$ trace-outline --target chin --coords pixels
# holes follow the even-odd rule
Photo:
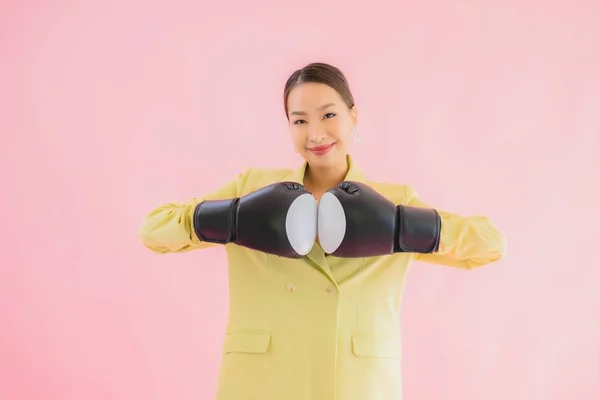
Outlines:
[[[338,154],[327,154],[318,156],[313,154],[310,154],[307,160],[309,164],[315,167],[325,168],[332,167],[337,167],[341,164],[346,162],[346,158],[342,157]]]

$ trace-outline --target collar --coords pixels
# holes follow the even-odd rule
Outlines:
[[[366,182],[366,177],[363,171],[353,159],[349,154],[347,157],[348,171],[343,181],[354,181],[364,183]],[[297,169],[292,170],[281,179],[281,181],[289,181],[296,182],[303,185],[304,180],[304,176],[308,165],[306,161]]]

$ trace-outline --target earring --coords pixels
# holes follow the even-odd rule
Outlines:
[[[360,130],[355,127],[354,127],[351,133],[351,136],[353,140],[358,142],[361,141],[361,137],[362,138]]]

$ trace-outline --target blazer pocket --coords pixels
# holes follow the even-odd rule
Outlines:
[[[254,332],[238,331],[229,333],[226,336],[223,343],[223,351],[225,354],[232,353],[242,353],[259,354],[268,352],[271,342],[271,332]]]
[[[396,359],[400,359],[402,353],[400,336],[396,335],[357,334],[352,336],[352,346],[353,354],[358,357],[387,358]]]

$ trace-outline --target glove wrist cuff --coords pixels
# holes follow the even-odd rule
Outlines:
[[[438,252],[441,234],[441,218],[438,212],[434,209],[399,205],[397,212],[397,238],[396,242],[397,246],[395,253],[403,252],[422,253],[424,254]]]
[[[194,230],[199,240],[203,242],[223,244],[234,242],[237,238],[235,237],[236,227],[236,212],[239,199],[235,199],[217,200],[207,200],[203,201],[196,206],[194,211],[193,220]]]

